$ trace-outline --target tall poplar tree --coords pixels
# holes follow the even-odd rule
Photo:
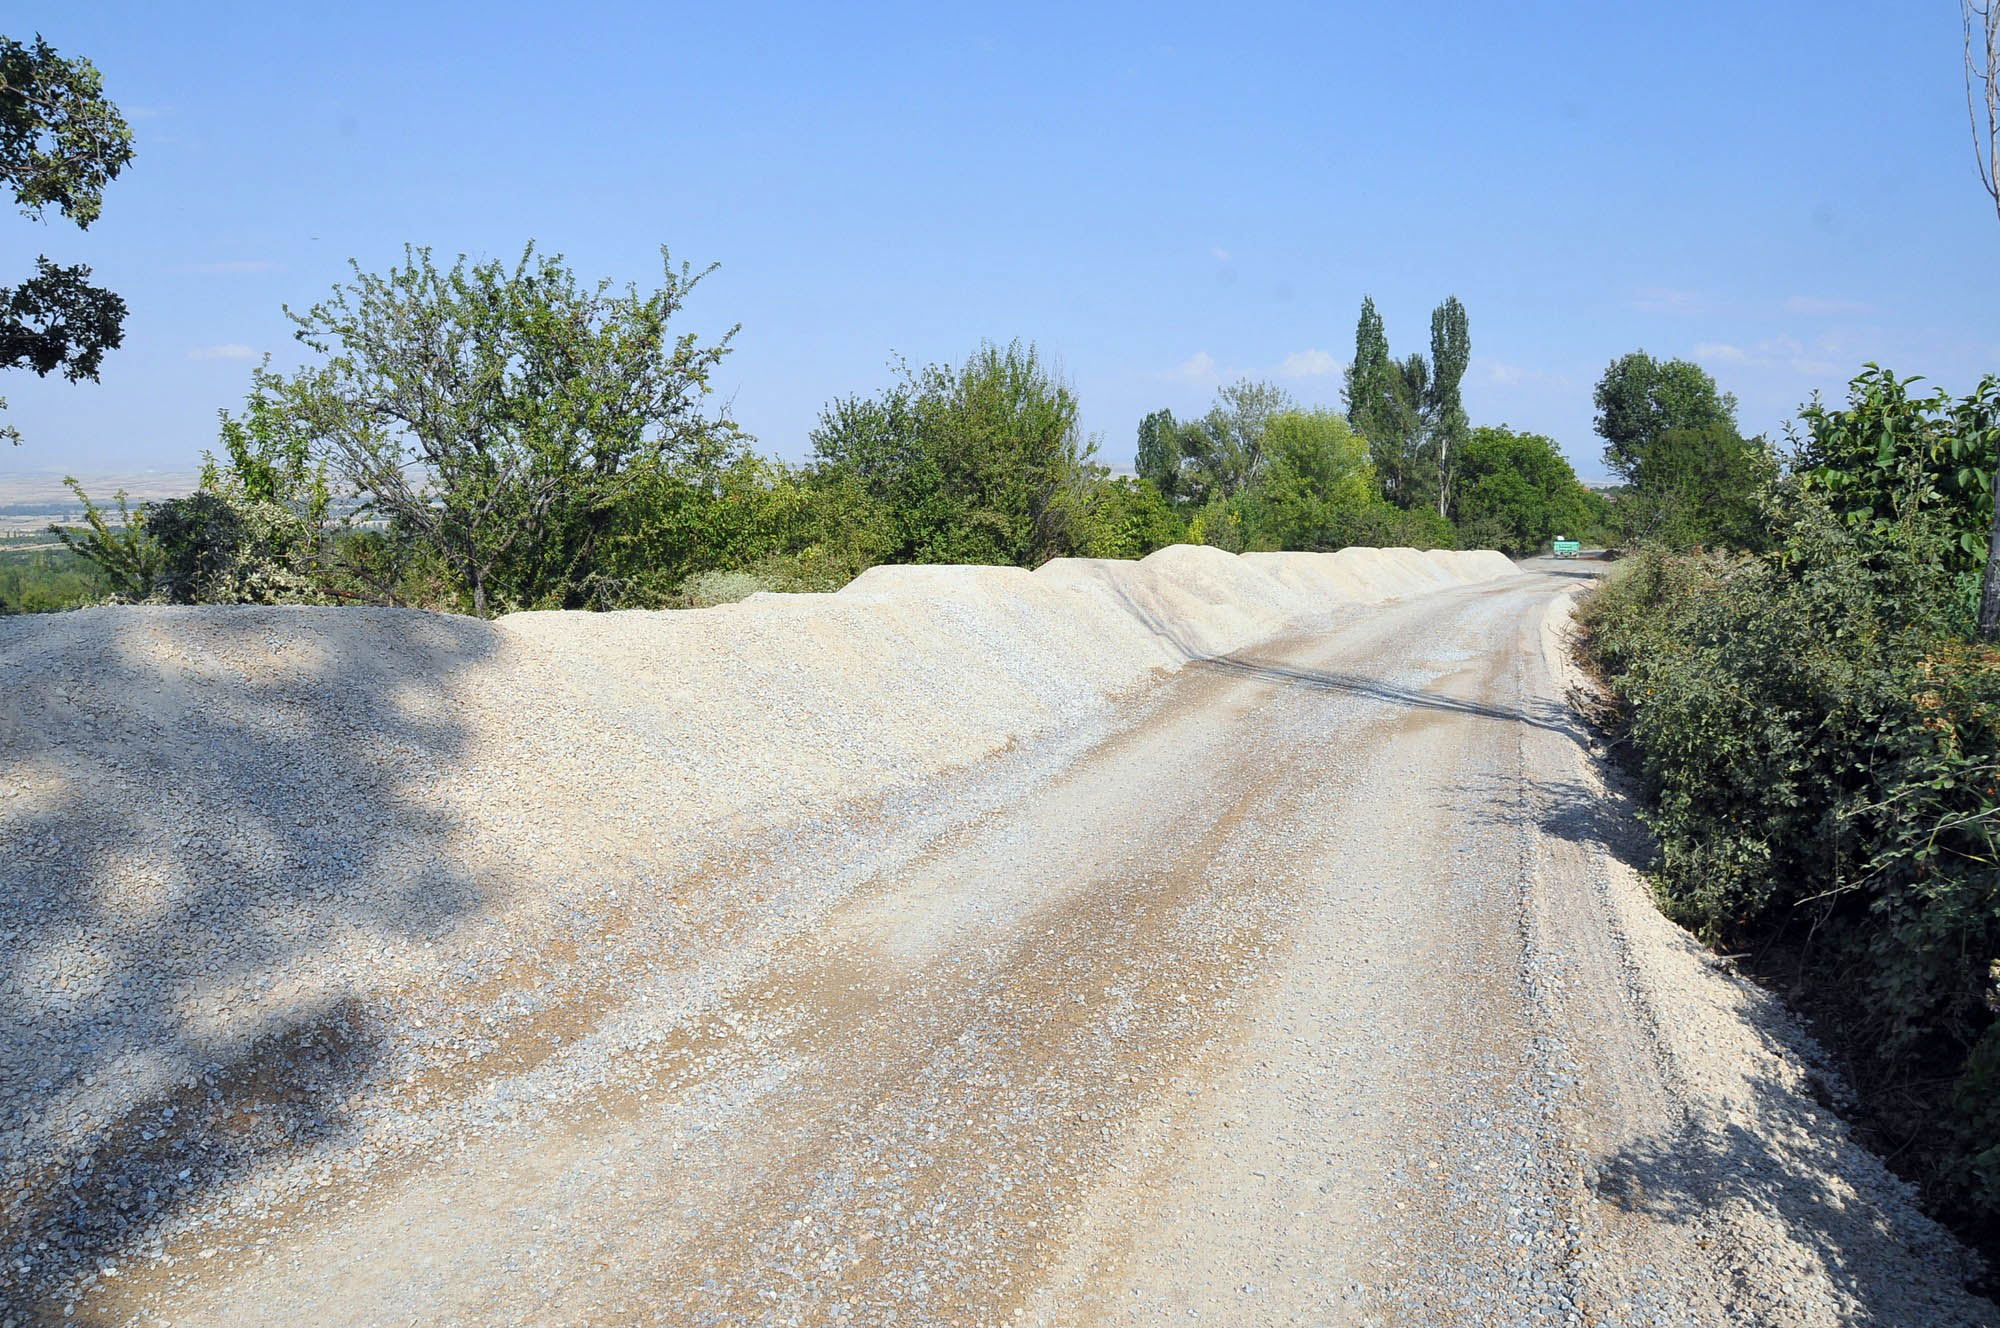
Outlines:
[[[1366,440],[1386,498],[1407,505],[1408,472],[1407,459],[1416,424],[1406,368],[1391,359],[1383,323],[1371,297],[1364,297],[1357,326],[1355,356],[1345,375],[1344,397],[1350,428]]]
[[[1468,427],[1461,394],[1461,383],[1469,363],[1469,332],[1465,308],[1455,296],[1450,296],[1433,311],[1431,323],[1431,352],[1429,384],[1424,395],[1426,442],[1435,462],[1437,482],[1437,503],[1440,516],[1448,516],[1454,471]]]
[[[1345,397],[1350,427],[1367,440],[1385,498],[1408,510],[1435,502],[1441,515],[1449,512],[1453,468],[1467,429],[1460,388],[1469,360],[1469,333],[1464,306],[1451,296],[1432,313],[1430,358],[1417,352],[1400,361],[1391,357],[1383,324],[1372,298],[1364,297],[1357,327],[1355,358],[1346,375]]]
[[[1134,467],[1136,474],[1151,483],[1165,496],[1171,499],[1177,494],[1181,456],[1176,422],[1170,410],[1162,409],[1146,415],[1139,425]]]

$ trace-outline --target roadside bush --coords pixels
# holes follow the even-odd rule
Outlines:
[[[1801,486],[1821,495],[1834,515],[1860,538],[1877,543],[1899,540],[1913,518],[1924,516],[1946,535],[1930,550],[1957,579],[1957,592],[1975,605],[1992,521],[1992,470],[2000,436],[2000,378],[1988,376],[1971,395],[1956,401],[1943,392],[1913,397],[1909,389],[1921,379],[1900,377],[1872,363],[1850,383],[1848,405],[1836,411],[1815,398],[1800,414],[1806,433],[1798,442],[1796,469]]]
[[[1908,512],[1890,527],[1858,529],[1828,506],[1822,487],[1790,484],[1767,513],[1778,545],[1764,556],[1646,552],[1584,606],[1589,653],[1623,702],[1659,848],[1654,881],[1664,911],[1708,940],[1733,948],[1795,951],[1807,1003],[1832,1013],[1829,1028],[1849,1053],[1864,1105],[1946,1211],[1976,1223],[2000,1216],[2000,1120],[1992,1106],[2000,1055],[1995,1046],[1992,968],[2000,947],[2000,654],[1968,644],[1968,606],[1945,555],[1959,531],[1934,513]]]
[[[1187,520],[1149,479],[1097,474],[1086,489],[1078,552],[1085,557],[1136,559],[1165,546],[1187,539]]]
[[[683,587],[706,572],[748,571],[766,582],[757,588],[796,591],[836,589],[887,555],[894,539],[888,514],[850,475],[816,474],[741,450],[717,463],[659,467],[635,482],[616,509],[608,537],[601,544],[598,566],[586,582],[586,605],[595,608],[670,607],[688,603]]]
[[[1462,547],[1457,530],[1452,523],[1430,508],[1404,509],[1385,502],[1378,502],[1353,512],[1349,522],[1337,535],[1341,543],[1328,546],[1401,547],[1421,549],[1452,549]]]
[[[1351,542],[1358,514],[1378,504],[1375,473],[1366,441],[1352,432],[1343,416],[1328,410],[1290,410],[1273,416],[1265,426],[1263,448],[1265,467],[1250,493],[1248,525],[1252,547],[1279,549],[1334,549]]]
[[[1015,342],[1002,346],[986,342],[960,366],[933,364],[917,371],[904,366],[896,383],[874,398],[850,398],[829,403],[812,435],[818,479],[829,485],[851,485],[886,515],[887,559],[900,562],[1038,565],[1052,557],[1078,552],[1087,541],[1088,462],[1095,447],[1080,432],[1077,402],[1069,387],[1033,346]]]
[[[145,504],[141,511],[145,533],[159,549],[159,566],[149,598],[165,603],[188,604],[274,603],[322,601],[308,564],[318,536],[298,515],[275,502],[231,499],[215,492],[198,491],[192,495]]]
[[[1778,457],[1762,437],[1744,439],[1731,424],[1718,423],[1696,428],[1671,428],[1645,444],[1631,482],[1620,494],[1616,510],[1625,541],[1682,549],[1700,546],[1758,550],[1766,547],[1767,528],[1763,503],[1779,476]]]
[[[740,601],[757,592],[777,590],[778,586],[771,579],[746,570],[705,571],[689,578],[680,586],[677,597],[689,608],[701,608]]]

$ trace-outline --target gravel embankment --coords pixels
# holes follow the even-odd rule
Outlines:
[[[1361,605],[1511,573],[1499,555],[1376,551],[1243,557],[1176,547],[1136,564],[1060,561],[1035,572],[979,568],[878,568],[835,596],[769,596],[696,614],[516,615],[490,624],[381,609],[106,609],[0,622],[0,1023],[1,1296],[37,1314],[216,1223],[325,1205],[347,1180],[425,1148],[451,1104],[510,1118],[534,1111],[533,1074],[578,1074],[565,1049],[602,1009],[607,979],[722,936],[753,947],[844,889],[815,865],[855,835],[852,819],[1016,744],[1055,744],[1163,672],[1270,637],[1324,626]],[[790,864],[753,907],[728,881],[756,862]]]
[[[1631,865],[1644,851],[1564,704],[1563,609],[1582,569],[1400,551],[1244,557],[1176,548],[1135,564],[879,569],[836,596],[772,597],[689,615],[519,615],[491,624],[362,611],[110,612],[0,625],[6,779],[0,829],[25,849],[0,864],[4,1042],[5,1320],[102,1323],[1236,1324],[1993,1326],[1962,1252],[1813,1098],[1822,1071],[1792,1020],[1661,919]]]

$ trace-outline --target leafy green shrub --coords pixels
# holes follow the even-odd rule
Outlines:
[[[1095,445],[1082,437],[1074,393],[1032,346],[984,344],[960,366],[934,364],[917,371],[904,367],[898,382],[874,398],[849,398],[829,404],[812,434],[819,475],[826,483],[852,485],[886,515],[889,559],[901,562],[1037,565],[1051,557],[1078,552],[1086,541],[1088,462]]]
[[[97,565],[109,586],[112,598],[139,602],[151,597],[161,564],[160,548],[144,529],[144,508],[133,512],[123,489],[115,495],[119,517],[115,524],[97,507],[73,476],[64,481],[83,506],[84,525],[80,530],[53,526],[49,528],[70,553]]]
[[[1903,378],[1872,364],[1851,382],[1847,409],[1831,410],[1816,399],[1800,413],[1805,430],[1796,467],[1802,487],[1823,495],[1827,506],[1845,526],[1874,543],[1902,540],[1910,519],[1924,514],[1935,519],[1947,534],[1932,551],[1958,579],[1958,590],[1974,603],[1992,521],[1992,471],[2000,434],[2000,378],[1988,376],[1971,395],[1956,401],[1943,392],[1913,398],[1909,389],[1919,378]]]
[[[1263,441],[1265,467],[1250,492],[1248,523],[1253,546],[1280,549],[1332,549],[1352,542],[1358,514],[1377,505],[1376,480],[1367,442],[1352,432],[1343,416],[1328,410],[1289,410],[1269,419]]]
[[[1149,479],[1124,476],[1095,475],[1085,495],[1078,552],[1087,557],[1134,559],[1187,538],[1187,520]]]
[[[851,476],[819,474],[791,467],[744,450],[715,463],[657,467],[638,479],[612,511],[607,536],[600,542],[597,563],[585,580],[584,604],[593,608],[671,607],[686,604],[681,587],[701,573],[750,568],[771,584],[762,588],[796,591],[836,589],[888,554],[894,537],[888,513]]]
[[[308,560],[317,543],[316,534],[296,513],[274,502],[233,499],[214,492],[197,492],[191,495],[146,504],[142,509],[144,529],[159,549],[160,564],[150,598],[167,603],[202,604],[309,602],[324,599],[316,590]]]
[[[1836,1029],[1854,1053],[1858,1090],[1884,1127],[1910,1144],[1906,1157],[1948,1209],[1980,1221],[2000,1214],[2000,1127],[1984,1089],[1996,1078],[1990,969],[2000,948],[2000,655],[1967,644],[1967,604],[1944,554],[1959,532],[1935,513],[1906,510],[1890,529],[1858,528],[1830,507],[1821,486],[1789,485],[1769,511],[1781,541],[1767,556],[1647,553],[1587,602],[1582,618],[1592,656],[1624,703],[1660,849],[1654,883],[1665,911],[1707,939],[1737,948],[1780,940],[1803,950],[1802,971],[1816,1004],[1837,1010]]]
[[[747,570],[699,572],[682,583],[677,597],[689,608],[700,608],[736,602],[756,592],[777,590],[780,586],[772,579]]]

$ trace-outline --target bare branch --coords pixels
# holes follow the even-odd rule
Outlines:
[[[1961,0],[1964,31],[1964,72],[1969,122],[1972,132],[1976,166],[1982,186],[1995,203],[1996,215],[2000,215],[2000,3],[1990,0],[1982,5],[1970,0]],[[1982,129],[1980,115],[1982,101],[1985,121]]]

